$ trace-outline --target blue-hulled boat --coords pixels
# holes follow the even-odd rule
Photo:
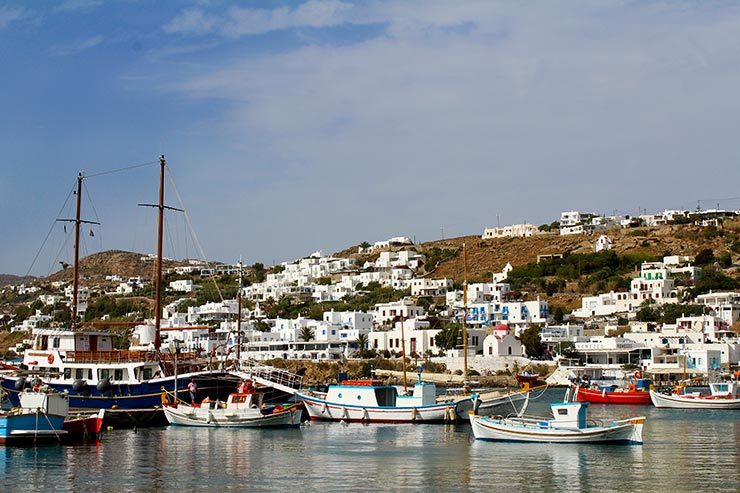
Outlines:
[[[63,438],[68,432],[63,429],[64,422],[68,414],[68,401],[66,395],[52,392],[33,392],[25,391],[20,394],[20,407],[0,413],[0,444],[21,444],[45,442],[61,442]]]

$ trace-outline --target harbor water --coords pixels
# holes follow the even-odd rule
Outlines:
[[[185,491],[535,491],[671,491],[738,491],[740,487],[740,411],[659,410],[652,407],[591,405],[589,417],[597,419],[646,415],[643,446],[571,445],[475,442],[468,425],[369,425],[313,422],[298,429],[253,430],[249,429],[203,429],[176,427],[110,431],[97,443],[72,446],[0,447],[0,491],[70,492]],[[562,399],[564,389],[551,389],[531,404],[528,414],[547,415],[550,402]]]

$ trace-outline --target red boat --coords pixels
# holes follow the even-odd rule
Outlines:
[[[521,373],[515,374],[515,378],[520,385],[526,383],[533,386],[534,383],[539,381],[540,375],[536,373],[530,373],[525,372]]]
[[[101,436],[105,410],[100,410],[98,413],[90,415],[69,416],[63,423],[63,429],[67,431],[67,441],[92,440],[96,439]]]
[[[647,405],[651,405],[651,400],[649,390],[650,380],[641,378],[636,375],[636,380],[626,389],[617,389],[616,386],[603,386],[599,388],[589,388],[576,385],[574,392],[574,400],[582,402],[586,402],[604,404]]]

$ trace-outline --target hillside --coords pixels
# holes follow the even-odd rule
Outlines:
[[[140,276],[145,279],[153,279],[156,264],[155,260],[139,253],[116,250],[110,250],[89,255],[80,260],[80,275],[84,278],[93,282],[102,282],[106,275],[116,274],[122,277],[129,277]],[[61,269],[46,279],[50,281],[63,280],[70,280],[73,274],[73,270],[71,266]],[[164,260],[162,269],[166,269],[187,264],[183,261],[170,261]]]
[[[9,274],[0,274],[0,287],[8,285],[17,285],[35,280],[36,278],[33,276],[20,276]]]

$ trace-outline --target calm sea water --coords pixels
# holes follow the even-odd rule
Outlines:
[[[659,491],[740,491],[740,411],[688,411],[660,410],[650,407],[611,407],[592,405],[590,411],[591,418],[647,415],[644,446],[513,444],[473,441],[469,426],[411,425],[311,424],[300,429],[278,430],[245,430],[199,429],[178,427],[108,432],[99,444],[26,448],[0,447],[0,492],[125,491],[397,491]],[[548,402],[562,399],[563,390],[550,390],[539,400],[531,404],[528,413],[545,415]]]

